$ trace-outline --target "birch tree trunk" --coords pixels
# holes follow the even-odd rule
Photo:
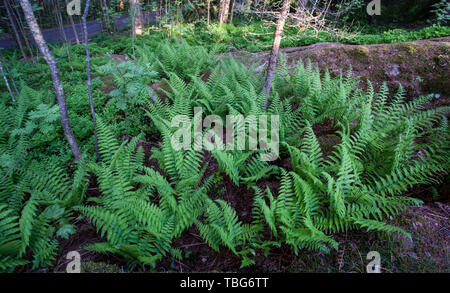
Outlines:
[[[222,0],[220,1],[219,18],[219,23],[226,23],[228,18],[230,4],[230,0]]]
[[[236,0],[233,0],[233,2],[230,13],[230,19],[229,23],[232,24],[233,22],[233,16],[235,4]]]
[[[102,19],[103,29],[105,30],[110,34],[114,28],[114,23],[112,24],[109,17],[108,4],[106,1],[107,0],[100,0],[100,4],[102,13]],[[111,25],[113,26],[112,28]]]
[[[59,72],[56,61],[43,37],[42,33],[37,23],[31,6],[29,0],[20,0],[20,4],[22,8],[28,25],[32,33],[34,39],[41,53],[49,66],[54,87],[59,107],[62,125],[65,134],[77,162],[81,159],[81,153],[73,133],[68,116],[64,90],[61,83]]]
[[[66,51],[70,67],[72,72],[74,71],[71,59],[69,47],[70,40],[68,40],[67,35],[66,35],[63,23],[63,19],[61,13],[59,4],[59,0],[55,0],[55,7],[57,23],[61,34],[63,37],[65,41],[65,43]]]
[[[0,71],[2,75],[6,85],[8,91],[12,100],[12,102],[14,102],[15,104],[16,101],[13,94],[11,89],[7,78],[3,69],[2,63],[0,60]]]
[[[98,140],[96,120],[95,112],[93,103],[92,94],[91,74],[90,61],[90,53],[88,45],[88,36],[86,20],[89,10],[90,0],[87,0],[84,12],[82,18],[82,22],[84,34],[84,43],[86,54],[86,64],[87,78],[88,92],[91,115],[93,120],[94,137],[96,157],[97,157],[97,161],[100,161],[100,157],[98,145]]]
[[[31,50],[31,45],[28,39],[28,35],[23,24],[21,17],[18,11],[17,10],[12,8],[12,6],[9,8],[11,8],[13,17],[16,21],[18,25],[19,31],[21,32],[24,42],[29,53],[29,56],[31,56],[31,61],[32,59],[33,64],[35,64],[35,61],[32,49]],[[12,3],[8,4],[11,5],[11,4]]]
[[[144,31],[144,22],[143,15],[141,7],[141,1],[139,0],[130,0],[130,4],[131,16],[132,17],[134,34],[137,35],[141,35]]]
[[[17,96],[19,96],[20,95],[15,82],[14,78],[10,72],[8,66],[7,67],[7,62],[5,58],[3,56],[0,50],[0,61],[3,62],[4,68],[5,73],[9,76],[14,89]]]
[[[210,23],[210,4],[211,0],[207,0],[207,24],[209,27]]]
[[[295,24],[300,25],[304,19],[306,15],[306,7],[309,1],[310,0],[299,0],[298,2],[297,9],[294,20]]]
[[[10,22],[11,27],[14,33],[15,38],[16,42],[17,43],[22,54],[26,61],[27,59],[28,61],[28,57],[25,52],[23,48],[23,45],[19,34],[15,23],[12,15],[11,8],[8,3],[9,2],[5,1],[5,5],[7,13],[8,18]]]
[[[285,23],[289,12],[291,0],[284,0],[279,18],[277,22],[276,29],[274,37],[273,45],[269,62],[267,69],[267,73],[265,81],[264,89],[266,94],[267,94],[267,98],[265,103],[265,107],[267,107],[269,100],[269,96],[271,89],[272,82],[274,78],[275,70],[279,54],[280,44],[282,37]]]
[[[78,37],[78,33],[76,29],[76,27],[74,23],[72,15],[69,14],[68,16],[73,30],[77,45],[78,44],[80,44],[79,38]],[[65,0],[66,7],[68,4],[68,0]]]

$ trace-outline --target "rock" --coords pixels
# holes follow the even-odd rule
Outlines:
[[[393,77],[395,77],[399,75],[400,73],[399,69],[399,65],[395,64],[394,65],[393,63],[392,68],[389,72],[386,72],[386,75]]]

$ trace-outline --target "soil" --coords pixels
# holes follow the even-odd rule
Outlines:
[[[240,258],[224,248],[219,254],[209,247],[199,235],[194,225],[173,242],[173,247],[182,249],[186,255],[181,262],[167,257],[158,263],[156,268],[149,270],[162,272],[365,272],[366,256],[369,251],[379,251],[382,257],[382,271],[387,272],[449,272],[450,225],[449,182],[447,177],[442,184],[433,188],[429,186],[416,186],[404,195],[420,198],[425,201],[425,205],[408,209],[390,222],[411,232],[412,240],[397,235],[388,237],[375,232],[355,231],[337,234],[335,238],[340,244],[339,250],[327,254],[302,250],[296,256],[287,245],[272,249],[268,255],[258,252],[255,257],[256,264],[242,270]],[[450,86],[448,79],[450,64],[450,37],[444,38],[396,44],[359,46],[325,43],[304,47],[283,49],[289,64],[295,64],[299,59],[309,60],[321,69],[330,68],[330,73],[336,75],[340,73],[339,69],[347,68],[350,64],[353,69],[353,75],[371,79],[376,89],[386,80],[391,90],[395,90],[399,84],[403,85],[411,98],[428,93],[438,95],[431,107],[449,104]],[[127,263],[123,258],[111,255],[104,255],[86,251],[82,248],[87,244],[101,241],[93,226],[83,219],[77,223],[77,233],[62,243],[63,253],[53,271],[63,271],[67,262],[65,255],[73,249],[81,253],[84,272],[122,272]],[[212,199],[220,198],[226,200],[236,211],[241,221],[248,224],[251,220],[251,204],[254,190],[243,185],[235,186],[225,174],[223,180],[209,193]],[[336,145],[335,130],[325,124],[314,126],[314,132],[319,136],[321,145]],[[250,64],[265,64],[270,52],[251,53],[234,52],[233,55],[244,60]],[[155,142],[138,142],[145,150],[145,165],[159,170],[158,162],[149,159],[152,147],[156,146]],[[220,172],[217,162],[209,153],[205,153],[204,162],[208,164],[204,178]],[[274,176],[258,183],[259,188],[267,186],[276,194],[279,186],[279,180]],[[167,88],[165,84],[158,83],[150,86],[160,95]],[[275,163],[286,169],[291,169],[289,160],[281,159]],[[89,196],[98,196],[94,181],[88,190]],[[111,89],[111,84],[105,82],[107,90]],[[144,271],[141,267],[134,271]]]
[[[360,76],[363,81],[369,79],[373,84],[375,89],[379,88],[382,83],[386,81],[390,90],[395,91],[401,83],[409,96],[415,97],[427,94],[433,94],[437,97],[436,101],[437,105],[448,103],[448,99],[450,95],[450,84],[449,80],[450,66],[450,37],[391,44],[361,45],[347,45],[335,43],[320,43],[309,46],[285,48],[281,50],[290,65],[294,65],[300,60],[306,61],[310,59],[313,66],[317,66],[322,70],[329,69],[331,75],[337,75],[342,71],[346,72],[351,65],[354,77]],[[248,64],[258,64],[262,65],[268,61],[270,51],[254,53],[239,51],[232,54]]]

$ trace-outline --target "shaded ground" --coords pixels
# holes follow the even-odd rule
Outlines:
[[[405,229],[412,234],[412,240],[397,234],[388,235],[374,232],[353,231],[348,234],[340,233],[336,238],[340,243],[339,251],[333,251],[329,254],[301,250],[296,257],[288,246],[274,249],[265,257],[260,251],[255,257],[256,265],[240,270],[240,260],[225,248],[218,254],[207,246],[201,238],[195,228],[188,230],[174,243],[174,247],[180,248],[190,254],[181,261],[173,261],[168,258],[163,259],[155,269],[148,268],[144,271],[161,272],[313,272],[366,272],[366,267],[369,261],[365,258],[370,251],[380,252],[382,272],[450,272],[450,262],[449,258],[450,246],[450,208],[448,204],[440,203],[433,203],[418,207],[411,208],[390,222]],[[64,251],[53,271],[65,271],[65,267],[70,260],[66,260],[64,256],[71,250],[79,251],[81,255],[83,272],[127,272],[126,260],[117,255],[104,255],[82,249],[86,244],[100,241],[93,227],[84,221],[79,227],[80,232],[64,244]],[[140,267],[135,271],[143,271]]]
[[[367,232],[362,230],[336,234],[334,238],[340,243],[338,251],[332,250],[330,254],[301,250],[296,256],[288,245],[284,245],[279,248],[273,248],[267,256],[261,250],[254,257],[256,265],[241,269],[241,260],[225,248],[221,248],[220,254],[216,252],[205,243],[195,225],[184,232],[178,239],[174,240],[172,246],[182,250],[184,258],[180,261],[165,257],[158,263],[156,268],[135,268],[132,272],[245,272],[249,273],[266,272],[355,272],[364,273],[369,262],[366,258],[369,251],[378,251],[381,256],[382,272],[450,272],[450,222],[449,189],[448,180],[444,179],[444,183],[438,186],[416,186],[407,192],[405,196],[417,197],[425,201],[425,206],[410,208],[395,218],[387,219],[388,223],[401,227],[413,235],[411,240],[402,235]],[[75,250],[80,252],[82,260],[82,271],[87,272],[127,272],[127,261],[122,257],[111,254],[101,254],[83,249],[88,244],[105,241],[98,236],[92,224],[84,219],[76,223],[78,232],[62,244],[62,253],[52,271],[64,271],[68,261],[65,257],[69,251]],[[214,185],[209,195],[212,199],[221,198],[230,203],[244,223],[251,222],[251,204],[254,196],[253,190],[244,185],[235,186],[226,175]],[[149,159],[151,148],[156,146],[156,138],[151,138],[150,142],[140,141],[139,143],[145,150],[145,165],[161,172],[156,161]],[[207,152],[203,161],[209,165],[205,178],[219,171],[217,161]],[[275,194],[279,187],[279,179],[272,177],[258,182],[259,187],[269,186]],[[93,178],[88,191],[88,197],[100,196],[98,185]],[[278,165],[289,168],[284,161],[279,161]]]
[[[414,97],[426,94],[437,94],[438,99],[448,99],[450,95],[450,84],[449,80],[450,70],[450,37],[441,38],[393,44],[363,45],[346,45],[334,43],[321,43],[303,47],[296,47],[280,49],[287,58],[289,64],[295,63],[301,59],[305,62],[309,58],[314,66],[318,66],[322,70],[328,68],[331,74],[338,75],[340,70],[346,71],[351,64],[354,76],[361,76],[362,80],[369,79],[377,89],[385,80],[391,90],[396,90],[400,83],[407,90],[408,96]],[[240,51],[232,54],[250,64],[263,64],[267,62],[270,52],[249,53]]]
[[[447,177],[441,185],[433,187],[427,186],[416,186],[404,195],[420,198],[426,202],[424,206],[410,208],[394,219],[387,219],[392,224],[401,227],[412,234],[411,240],[401,235],[361,231],[337,234],[335,238],[340,244],[339,249],[328,254],[301,250],[296,257],[288,245],[273,249],[266,257],[261,251],[255,257],[256,264],[248,268],[240,269],[240,259],[224,248],[218,253],[212,250],[203,240],[195,227],[190,228],[174,241],[173,246],[182,249],[185,255],[184,259],[180,261],[164,258],[155,269],[146,268],[145,271],[172,272],[366,272],[366,265],[370,262],[366,258],[370,251],[380,252],[382,272],[450,272],[450,223],[449,186]],[[448,82],[450,37],[442,39],[387,45],[353,46],[334,44],[321,44],[300,48],[288,48],[283,50],[290,63],[309,58],[322,69],[330,68],[332,74],[339,74],[338,68],[346,68],[350,63],[354,70],[354,75],[369,79],[378,87],[386,79],[391,89],[396,88],[400,82],[407,90],[411,97],[429,93],[437,93],[441,96],[432,106],[447,104],[450,91]],[[87,272],[125,272],[127,267],[126,260],[118,256],[101,254],[83,250],[84,245],[101,241],[93,226],[84,219],[77,224],[78,232],[61,245],[63,252],[52,271],[64,271],[67,263],[65,256],[71,250],[80,251],[82,258],[82,271]],[[224,175],[222,180],[215,188],[213,198],[222,198],[231,204],[242,221],[247,222],[251,220],[250,213],[253,191],[243,186],[236,186]],[[235,53],[233,54],[252,63],[264,64],[269,52],[257,53]],[[146,157],[145,164],[153,168],[157,168],[157,164],[148,159],[151,147],[155,143],[139,142],[145,149]],[[204,159],[210,166],[207,171],[208,175],[218,172],[217,162],[208,153]],[[278,189],[279,182],[275,177],[267,180],[263,180],[257,185],[268,186],[274,191]],[[92,182],[89,191],[89,196],[95,196],[99,194],[96,183]],[[321,129],[313,129],[322,138],[334,130]],[[104,88],[106,94],[113,86],[109,79]],[[117,55],[112,58],[118,62],[125,60],[122,56]],[[414,82],[419,75],[423,82]],[[288,168],[282,160],[278,165]],[[141,267],[134,271],[143,271]],[[155,88],[163,87],[155,84]]]

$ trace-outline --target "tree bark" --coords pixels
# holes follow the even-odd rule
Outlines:
[[[28,58],[23,48],[22,42],[12,15],[11,8],[9,5],[10,4],[6,1],[5,0],[5,5],[7,13],[8,18],[10,22],[12,30],[13,30],[16,42],[17,43],[22,54],[26,61]]]
[[[130,13],[132,24],[132,45],[133,59],[135,56],[135,41],[136,35],[141,35],[143,32],[143,19],[140,0],[130,0]]]
[[[139,0],[130,0],[130,7],[131,13],[130,13],[132,18],[133,26],[134,33],[137,35],[141,35],[144,31],[144,22],[143,15],[141,7],[141,1]]]
[[[278,58],[280,46],[281,41],[285,23],[289,12],[291,0],[284,0],[279,18],[277,22],[271,54],[269,61],[264,87],[265,92],[267,96],[266,102],[265,103],[265,107],[269,106],[268,105],[272,82],[274,78],[275,70]]]
[[[298,2],[296,15],[295,20],[295,22],[297,25],[300,24],[302,19],[304,18],[306,10],[306,7],[309,0],[299,0]]]
[[[210,23],[210,4],[211,0],[207,0],[207,24],[209,27]]]
[[[225,23],[227,22],[229,13],[230,1],[232,0],[220,0],[219,18],[219,22],[220,24]]]
[[[68,15],[69,19],[70,22],[73,30],[77,45],[78,44],[80,44],[80,41],[78,37],[78,33],[76,29],[72,15]],[[65,0],[66,7],[68,4],[68,0]]]
[[[233,16],[235,4],[236,0],[233,0],[233,3],[231,7],[230,15],[230,19],[229,23],[232,24],[233,22]]]
[[[37,23],[31,6],[29,0],[20,0],[20,4],[22,8],[28,25],[32,33],[34,39],[41,53],[49,66],[54,87],[59,107],[62,125],[65,134],[77,162],[81,159],[81,153],[79,149],[71,127],[67,111],[67,107],[63,88],[61,82],[59,72],[56,61],[43,37],[42,33]]]
[[[90,0],[87,0],[85,9],[82,18],[82,22],[84,34],[84,43],[86,54],[86,64],[87,78],[88,92],[91,115],[93,120],[94,137],[96,157],[97,157],[97,161],[100,161],[100,157],[98,145],[98,140],[95,111],[93,103],[92,92],[91,74],[90,61],[90,53],[88,45],[88,36],[86,20],[89,10]]]
[[[31,57],[32,62],[35,64],[35,61],[32,49],[31,50],[31,45],[28,39],[28,35],[26,31],[25,30],[21,17],[19,13],[16,9],[12,9],[12,14],[16,21],[18,25],[18,27],[22,35],[24,42]]]
[[[112,33],[113,30],[115,26],[114,27],[114,23],[111,24],[111,21],[109,16],[108,5],[106,1],[107,0],[100,0],[100,4],[102,13],[102,19],[103,29],[105,29],[109,34]],[[111,26],[112,24],[112,28]]]
[[[2,63],[0,60],[0,71],[2,75],[6,85],[8,91],[12,100],[12,102],[14,102],[15,104],[16,101],[13,94],[11,89],[7,78],[3,69]]]
[[[14,78],[10,72],[8,66],[7,67],[7,62],[6,60],[3,56],[1,52],[0,53],[0,61],[3,62],[5,72],[10,76],[10,79],[16,94],[18,96],[20,95],[15,82]]]
[[[59,4],[59,0],[55,0],[56,19],[60,32],[64,39],[65,43],[66,51],[70,68],[71,68],[72,73],[74,71],[72,63],[70,54],[69,45],[70,41],[68,39],[64,29],[63,20],[61,13]]]

